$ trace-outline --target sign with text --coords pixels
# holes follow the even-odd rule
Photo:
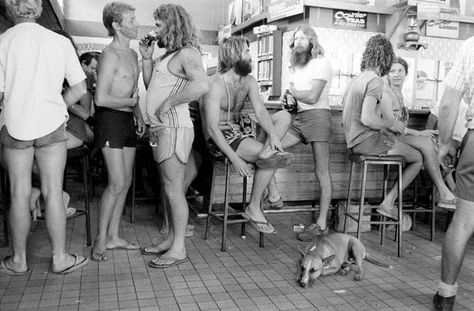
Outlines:
[[[426,25],[426,35],[431,36],[448,38],[459,39],[459,26],[460,26],[459,22],[446,21],[438,20],[429,20]]]
[[[343,10],[333,10],[333,25],[345,27],[350,28],[367,29],[367,21],[368,13],[364,12],[353,11]]]
[[[270,20],[275,20],[291,16],[293,15],[302,14],[304,10],[304,0],[271,0],[269,6],[269,16]]]

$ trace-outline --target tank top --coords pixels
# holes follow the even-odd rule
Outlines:
[[[171,107],[164,118],[163,122],[160,122],[155,114],[156,109],[162,105],[167,98],[179,92],[185,87],[188,82],[187,79],[177,76],[170,72],[168,66],[170,61],[179,51],[179,50],[164,57],[159,63],[154,66],[151,80],[148,87],[146,103],[146,108],[151,127],[171,127],[176,128],[181,127],[188,128],[192,128],[193,124],[190,116],[188,102]]]

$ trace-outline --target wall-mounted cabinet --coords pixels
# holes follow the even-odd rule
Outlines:
[[[282,50],[282,32],[277,30],[271,33],[258,35],[257,73],[257,80],[262,89],[271,89],[268,95],[275,96],[280,96],[281,90]]]

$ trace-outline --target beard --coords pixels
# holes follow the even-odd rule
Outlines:
[[[160,48],[165,48],[165,44],[163,40],[163,38],[159,37],[157,40],[157,46]]]
[[[312,58],[312,54],[311,52],[312,48],[312,44],[311,44],[306,48],[299,46],[295,46],[292,50],[290,58],[290,63],[294,66],[303,66],[307,64]]]
[[[236,64],[234,68],[234,71],[239,75],[243,77],[247,76],[248,75],[252,72],[252,64],[251,60],[246,60],[240,59]]]

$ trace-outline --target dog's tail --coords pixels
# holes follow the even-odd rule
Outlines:
[[[389,265],[388,265],[377,260],[369,256],[369,254],[367,254],[364,259],[369,262],[373,264],[384,268],[393,269],[393,266]]]

